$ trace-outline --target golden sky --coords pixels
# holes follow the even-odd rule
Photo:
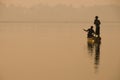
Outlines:
[[[58,4],[71,5],[75,6],[76,7],[83,6],[87,6],[102,5],[113,5],[111,4],[116,5],[120,5],[120,0],[2,0],[0,1],[7,5],[11,5],[20,6],[29,7],[40,4],[40,3],[46,5],[54,6]]]

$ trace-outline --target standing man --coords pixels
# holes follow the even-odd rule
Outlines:
[[[100,25],[101,23],[99,19],[98,20],[98,16],[95,16],[94,25],[95,23],[96,28],[95,35],[96,33],[97,37],[100,37]]]

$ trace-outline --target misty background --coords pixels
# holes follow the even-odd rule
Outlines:
[[[19,6],[10,5],[8,6],[3,3],[0,3],[0,22],[13,22],[17,21],[22,22],[26,21],[30,22],[28,21],[37,22],[61,22],[59,21],[64,22],[89,22],[93,21],[93,20],[96,15],[99,16],[102,21],[107,22],[120,22],[120,6],[116,5],[102,5],[86,6],[77,7],[75,8],[74,6],[70,5],[59,4],[55,6],[52,6],[40,4],[29,8],[25,7]]]
[[[120,0],[0,0],[0,80],[120,80],[120,35],[119,37],[120,31]],[[100,17],[100,20],[102,24],[100,29],[101,35],[101,43],[93,43],[93,42],[89,44],[87,40],[87,33],[82,30],[86,29],[92,25],[94,26],[93,22],[96,15]]]

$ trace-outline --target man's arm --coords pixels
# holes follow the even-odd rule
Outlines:
[[[88,32],[88,30],[84,29],[83,30],[87,32]]]

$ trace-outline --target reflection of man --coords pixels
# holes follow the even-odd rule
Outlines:
[[[99,42],[97,43],[95,43],[95,64],[94,62],[95,66],[96,71],[97,70],[99,66],[100,58],[100,44],[102,43]]]
[[[96,16],[94,22],[94,23],[96,27],[96,32],[95,32],[98,37],[100,37],[100,25],[101,23],[99,19],[98,20],[98,16]]]

